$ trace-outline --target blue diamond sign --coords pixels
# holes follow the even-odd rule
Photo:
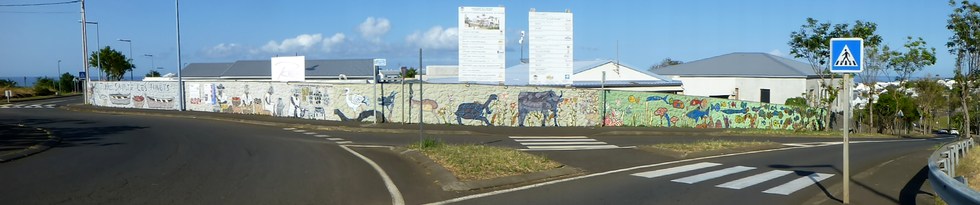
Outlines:
[[[863,39],[859,38],[832,38],[830,42],[831,57],[830,62],[831,64],[830,71],[836,73],[858,73],[863,71]]]

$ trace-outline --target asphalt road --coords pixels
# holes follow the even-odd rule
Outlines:
[[[330,141],[273,127],[257,126],[245,126],[241,124],[188,119],[84,113],[46,108],[0,109],[0,123],[20,123],[47,128],[64,139],[61,144],[45,152],[15,161],[0,164],[0,203],[7,204],[391,204],[392,200],[380,176],[365,162]],[[80,102],[80,97],[28,102],[31,104],[63,104]]]

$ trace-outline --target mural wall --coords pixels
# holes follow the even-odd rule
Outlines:
[[[95,106],[149,109],[176,110],[180,107],[177,101],[178,90],[178,82],[97,82],[93,81],[88,89],[92,94],[89,99]]]
[[[598,126],[604,124],[608,126],[638,126],[661,127],[789,129],[813,129],[823,126],[818,116],[825,113],[821,110],[723,99],[644,92],[622,91],[607,91],[604,111],[602,92],[598,90],[570,88],[499,86],[454,84],[426,84],[422,93],[417,84],[387,84],[375,87],[370,84],[339,84],[260,82],[185,82],[187,109],[194,111],[265,115],[321,120],[348,121],[369,121],[418,123],[420,114],[425,123],[482,126]],[[106,96],[98,105],[117,107],[132,107],[160,109],[159,103],[151,107],[148,99],[168,99],[163,93],[176,93],[176,84],[132,86],[135,90],[154,90],[157,94],[132,94],[146,97],[140,105],[133,99],[127,100],[127,86],[96,83],[96,92]]]

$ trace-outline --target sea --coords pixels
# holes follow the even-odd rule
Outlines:
[[[4,77],[0,77],[0,80],[10,80],[16,82],[18,87],[32,87],[37,80],[42,77],[46,77],[51,78],[57,80],[57,76],[8,76]],[[129,81],[134,80],[128,75],[122,80]],[[133,77],[137,80],[142,80],[143,76],[138,75]],[[99,80],[97,76],[92,76],[93,77],[91,80],[95,81]]]

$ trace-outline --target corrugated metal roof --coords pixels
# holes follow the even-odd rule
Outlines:
[[[240,78],[271,78],[271,60],[241,60],[234,63],[193,63],[186,65],[182,71],[182,75],[190,77]],[[343,73],[348,77],[365,77],[369,78],[374,75],[373,68],[373,59],[343,59],[339,60],[306,60],[306,74],[307,78],[335,78]],[[216,68],[221,65],[225,65],[225,69],[220,72],[215,72]],[[195,77],[184,73],[189,72],[194,73]]]
[[[662,80],[645,80],[641,81],[635,80],[623,80],[619,81],[611,80],[605,82],[607,86],[677,86],[681,85],[681,81],[676,81],[647,71],[635,69],[634,67],[620,64],[624,68],[635,70]],[[505,69],[505,85],[516,85],[521,86],[529,84],[529,68],[528,64],[519,64]],[[576,74],[610,63],[614,62],[610,60],[591,60],[587,61],[573,61],[573,73]],[[460,83],[457,77],[445,77],[443,78],[435,78],[427,79],[426,82],[448,84]],[[597,81],[574,81],[572,86],[577,87],[597,87],[602,84]],[[472,82],[475,84],[490,84],[495,85],[499,83],[495,82]],[[563,86],[565,85],[542,85],[540,86]]]
[[[181,70],[182,71],[181,75],[184,77],[215,77],[219,76],[227,70],[233,63],[190,63]]]
[[[818,76],[813,70],[809,64],[778,56],[773,55],[766,53],[753,53],[737,52],[689,62],[657,69],[652,72],[662,75],[693,76],[723,76],[746,77],[811,77]]]

